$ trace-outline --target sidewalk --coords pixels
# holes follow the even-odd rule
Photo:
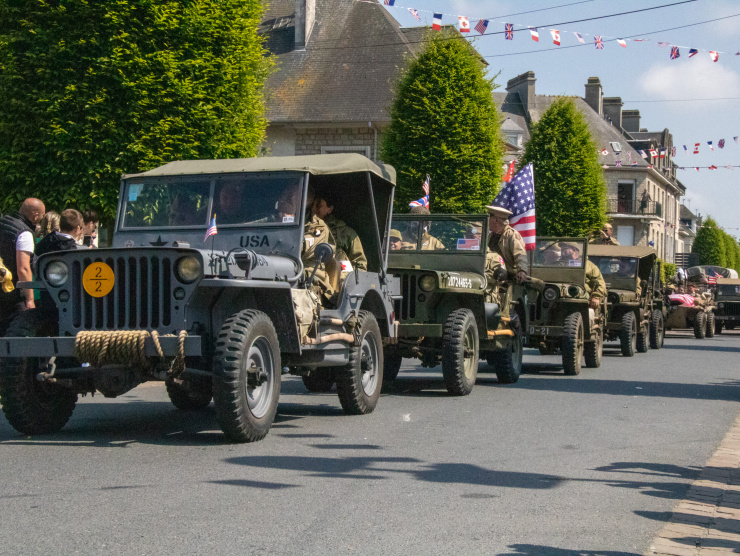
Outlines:
[[[726,556],[740,554],[740,415],[734,424],[687,493],[686,498],[675,507],[673,515],[666,525],[652,541],[646,555],[691,556]]]

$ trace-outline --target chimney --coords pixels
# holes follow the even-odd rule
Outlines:
[[[622,131],[622,108],[623,104],[620,97],[604,97],[602,103],[604,116],[610,119],[613,125],[617,127],[618,130]]]
[[[599,116],[603,116],[603,92],[599,77],[589,77],[585,89],[585,100],[588,105],[592,107]]]
[[[622,110],[622,121],[623,129],[628,132],[640,132],[640,112],[636,109],[631,110]]]
[[[315,23],[315,0],[295,0],[295,46],[296,50],[304,50],[308,42]]]
[[[531,121],[531,113],[535,106],[535,75],[533,71],[529,71],[512,79],[507,82],[506,91],[513,94],[514,93],[518,94],[521,103],[527,119]]]

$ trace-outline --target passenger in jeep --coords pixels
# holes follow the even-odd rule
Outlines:
[[[606,284],[598,267],[588,259],[586,261],[585,289],[590,294],[589,303],[589,309],[597,309],[600,305],[600,300],[607,296]],[[568,243],[561,243],[562,258],[567,261],[577,261],[580,266],[581,256],[580,249],[576,245]]]
[[[406,235],[403,240],[413,245],[412,249],[416,249],[420,228],[422,233],[420,250],[445,250],[444,244],[435,237],[429,234],[429,222],[421,222],[419,223],[412,223],[406,231]],[[431,214],[427,208],[419,206],[411,207],[410,214],[416,214],[427,215]]]
[[[326,223],[329,227],[336,243],[337,251],[335,258],[340,261],[347,260],[351,263],[353,269],[367,270],[367,260],[360,240],[355,230],[349,226],[334,214],[334,203],[323,194],[319,194],[315,196],[312,208],[312,212]]]

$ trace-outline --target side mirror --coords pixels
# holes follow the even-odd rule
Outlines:
[[[334,249],[330,244],[326,243],[319,243],[315,248],[314,252],[314,256],[318,264],[324,263],[332,259],[334,255]]]

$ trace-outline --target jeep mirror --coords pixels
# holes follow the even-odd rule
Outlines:
[[[332,259],[334,255],[334,249],[330,244],[326,243],[319,243],[315,248],[314,252],[314,256],[318,264],[324,263]]]

